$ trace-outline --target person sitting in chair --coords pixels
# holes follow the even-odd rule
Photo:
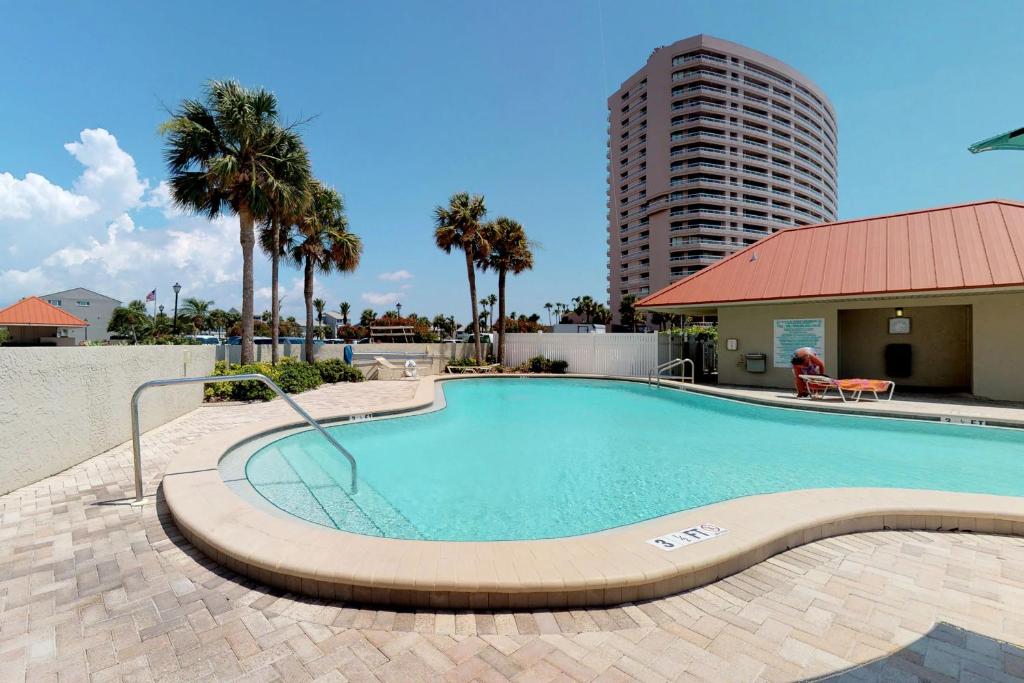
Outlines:
[[[799,375],[826,375],[826,369],[823,361],[819,358],[811,347],[802,347],[796,350],[791,360],[796,390],[798,398],[809,398],[810,394],[806,383]]]

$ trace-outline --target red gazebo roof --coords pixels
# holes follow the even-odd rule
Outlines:
[[[1024,204],[1005,200],[990,200],[959,205],[781,230],[710,266],[637,302],[639,307],[696,306],[780,300],[876,295],[1001,287],[1024,287]]]
[[[12,305],[0,310],[0,326],[30,326],[72,328],[77,327],[87,327],[88,323],[32,295],[23,299]]]

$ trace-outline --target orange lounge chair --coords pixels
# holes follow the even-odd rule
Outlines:
[[[856,379],[834,379],[820,375],[799,375],[806,384],[811,397],[821,399],[825,398],[830,389],[835,389],[843,402],[847,402],[847,394],[854,402],[859,402],[865,392],[871,393],[875,400],[891,400],[895,389],[895,383],[890,380]],[[879,396],[880,392],[884,398]]]

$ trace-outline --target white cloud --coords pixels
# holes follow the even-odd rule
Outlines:
[[[5,293],[4,301],[0,301],[0,305],[6,305],[12,302],[6,299],[12,295],[17,299],[29,295],[34,295],[44,293],[44,291],[52,288],[51,280],[39,265],[28,270],[21,270],[11,269],[0,271],[0,289]]]
[[[384,293],[378,292],[365,292],[361,294],[361,298],[364,302],[379,306],[384,306],[391,305],[397,302],[400,297],[400,293],[396,292],[388,292]]]
[[[120,148],[115,137],[103,128],[83,130],[80,134],[80,142],[65,143],[64,148],[85,166],[85,171],[74,183],[73,188],[77,194],[85,196],[101,205],[111,214],[116,214],[140,205],[143,196],[149,184],[139,178],[134,159]]]
[[[143,205],[149,207],[159,208],[165,217],[170,218],[174,218],[185,214],[184,212],[173,203],[171,196],[171,189],[168,181],[162,179],[157,186],[148,192]]]
[[[94,238],[90,239],[87,247],[67,246],[48,256],[42,263],[47,266],[56,266],[67,268],[92,263],[99,264],[107,275],[116,275],[121,272],[146,267],[153,260],[153,256],[140,241],[128,239],[120,239],[119,235],[128,235],[136,230],[134,222],[128,214],[123,213],[107,226],[106,239],[102,242]]]
[[[36,220],[50,223],[61,224],[88,216],[98,211],[98,205],[88,197],[76,194],[53,184],[43,176],[33,173],[27,173],[23,179],[17,179],[11,173],[3,172],[0,176],[0,221],[23,221]]]
[[[382,273],[378,275],[378,279],[385,281],[399,281],[412,279],[413,275],[407,270],[402,269],[394,271]]]
[[[167,229],[168,240],[162,247],[162,255],[170,264],[179,269],[186,270],[196,279],[196,284],[219,283],[241,280],[241,255],[238,240],[238,218],[231,216],[222,216],[210,221],[203,219],[195,219],[200,226],[189,229]]]
[[[85,167],[70,190],[55,184],[41,174],[29,172],[20,180],[9,172],[0,172],[0,221],[19,222],[29,221],[53,225],[62,225],[94,216],[104,221],[138,206],[148,186],[147,182],[139,178],[134,159],[120,148],[115,137],[104,129],[85,129],[80,133],[79,141],[64,144],[65,149]]]

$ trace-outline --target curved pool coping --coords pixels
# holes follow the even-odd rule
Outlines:
[[[318,598],[400,606],[463,609],[541,608],[608,605],[666,596],[729,576],[787,549],[822,538],[854,532],[887,529],[966,531],[1024,536],[1024,497],[909,489],[865,488],[810,489],[737,498],[591,534],[556,539],[480,542],[401,540],[366,536],[328,528],[253,507],[227,487],[218,468],[220,458],[239,443],[297,426],[296,420],[280,418],[199,437],[170,460],[161,487],[174,520],[184,536],[211,559],[257,581]],[[667,552],[649,544],[650,539],[708,522],[726,529],[727,534]],[[436,381],[472,381],[473,377],[429,377],[420,379],[414,397],[373,416],[394,415],[433,407]],[[346,416],[311,410],[318,420],[338,420]]]

